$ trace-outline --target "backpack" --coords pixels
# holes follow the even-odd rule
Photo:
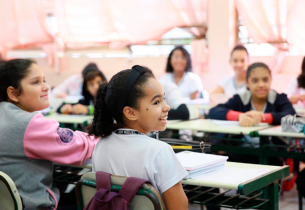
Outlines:
[[[128,177],[122,186],[119,192],[111,192],[111,174],[103,172],[96,172],[96,183],[97,191],[94,196],[89,202],[86,206],[84,210],[129,210],[128,206],[137,192],[141,187],[145,183],[151,183],[148,181],[143,179],[132,177]]]

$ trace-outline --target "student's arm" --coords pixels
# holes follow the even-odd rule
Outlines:
[[[63,104],[59,106],[56,112],[60,114],[71,114],[72,112],[72,104],[61,103]]]
[[[267,113],[265,114],[266,122],[272,125],[280,125],[281,123],[281,118],[287,115],[292,115],[296,114],[296,113],[291,103],[288,99],[286,94],[278,94],[274,105],[276,106],[276,110],[275,112]]]
[[[197,92],[193,92],[190,96],[190,99],[193,100],[199,98],[199,91],[195,91]]]
[[[59,85],[52,90],[52,95],[56,97],[57,98],[65,98],[69,93],[69,87],[70,81],[70,77],[65,80]]]
[[[162,194],[165,204],[167,210],[184,210],[188,209],[188,199],[186,196],[182,186],[181,182],[179,182]]]
[[[80,114],[93,115],[94,113],[94,106],[90,105],[90,101],[88,101],[84,99],[80,99],[78,103],[79,104],[74,105],[72,109],[73,113],[76,114]]]
[[[182,179],[188,175],[187,171],[183,167],[179,161],[170,145],[164,144],[164,146],[156,155],[154,159],[154,166],[152,169],[154,172],[154,179],[156,180],[156,184],[165,201],[166,209],[172,210],[181,209],[187,209],[188,201],[180,183]]]
[[[54,162],[62,164],[67,164],[80,165],[84,163],[84,161],[91,157],[94,147],[98,141],[92,137],[89,137],[86,133],[78,131],[73,131],[69,129],[59,127],[59,123],[55,120],[49,119],[44,118],[44,116],[40,114],[36,114],[31,120],[28,125],[24,134],[23,143],[26,156],[30,159],[45,159]]]
[[[234,95],[233,98],[229,99],[225,104],[220,104],[213,108],[209,110],[208,118],[212,119],[221,120],[225,120],[238,121],[239,119],[239,114],[243,112],[239,111],[234,111],[239,109],[239,104],[241,104],[242,103],[238,95]]]
[[[217,86],[216,89],[210,94],[224,94],[224,90],[221,86]]]
[[[181,104],[177,109],[170,109],[170,111],[168,113],[168,120],[188,120],[190,116],[189,110],[188,109],[186,105],[185,104]]]

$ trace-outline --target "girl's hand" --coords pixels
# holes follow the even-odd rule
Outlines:
[[[250,116],[249,116],[244,113],[242,114],[240,114],[239,117],[239,122],[240,126],[245,127],[251,127],[256,123],[258,123]]]
[[[251,110],[253,111],[249,111],[245,113],[246,115],[254,119],[255,121],[255,123],[260,123],[265,120],[265,117],[263,112],[257,111]]]
[[[75,114],[88,114],[88,110],[86,106],[81,104],[77,104],[73,106],[72,109],[72,113]]]
[[[61,113],[64,114],[71,114],[72,112],[72,105],[70,104],[66,104],[62,106],[61,109]]]

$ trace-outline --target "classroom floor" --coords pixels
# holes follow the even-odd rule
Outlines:
[[[281,196],[279,198],[279,209],[282,210],[298,210],[298,194],[295,186],[290,192],[286,192]],[[190,203],[189,208],[189,210],[201,210],[200,206],[198,205],[191,205]],[[303,209],[305,209],[305,199],[303,199]],[[221,210],[230,210],[227,208],[221,208]],[[206,210],[206,208],[203,209]]]

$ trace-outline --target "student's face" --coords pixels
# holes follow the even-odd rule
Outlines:
[[[251,92],[252,96],[253,96],[259,99],[267,98],[270,89],[271,81],[271,77],[268,70],[266,68],[260,67],[258,67],[252,70],[248,79],[246,82],[247,86]]]
[[[141,132],[146,134],[152,131],[162,131],[166,129],[167,120],[168,112],[171,108],[164,102],[164,92],[163,88],[159,82],[155,78],[150,78],[145,85],[144,89],[146,96],[140,100],[139,104],[140,106],[139,110],[136,110],[136,114],[138,119],[138,123],[141,128]]]
[[[246,72],[249,62],[249,60],[247,52],[244,50],[235,50],[232,54],[230,61],[230,65],[231,65],[236,75],[245,78],[246,76]]]
[[[187,60],[185,56],[184,56],[182,51],[178,49],[174,51],[171,57],[170,62],[170,63],[172,66],[174,73],[180,72],[184,72],[186,68],[187,64]]]
[[[21,95],[17,96],[18,101],[17,104],[20,108],[26,111],[31,112],[42,110],[50,106],[49,102],[48,93],[49,87],[46,83],[45,81],[45,77],[43,72],[37,64],[31,64],[30,69],[28,74],[21,82],[22,91]]]
[[[87,85],[86,87],[88,91],[92,96],[94,98],[96,98],[97,91],[99,87],[100,83],[101,85],[103,81],[101,77],[100,76],[96,76],[94,79],[87,81]]]

